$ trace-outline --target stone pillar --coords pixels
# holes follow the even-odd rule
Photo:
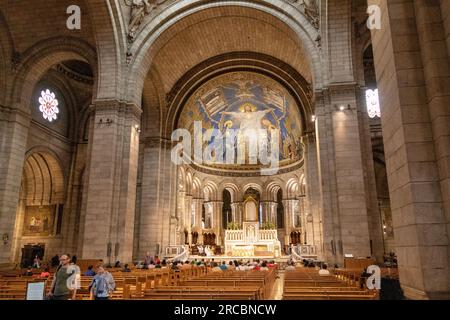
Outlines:
[[[136,190],[138,157],[139,133],[136,128],[140,123],[141,110],[138,106],[115,101],[99,101],[92,106],[95,115],[93,129],[90,140],[90,155],[85,192],[86,200],[86,208],[82,238],[81,258],[90,259],[119,260],[125,262],[132,262]],[[109,250],[111,254],[111,258],[106,257]]]
[[[262,219],[261,223],[271,222],[272,223],[276,225],[277,209],[277,203],[273,201],[261,201],[262,209]]]
[[[287,246],[290,242],[290,235],[294,228],[293,213],[294,206],[294,202],[292,202],[297,200],[287,199],[283,200],[284,212],[284,219],[285,237],[284,242]]]
[[[365,151],[363,138],[359,135],[361,125],[357,110],[357,89],[354,84],[342,85],[331,85],[329,90],[318,94],[316,109],[316,132],[319,154],[319,174],[321,182],[321,194],[324,249],[324,259],[332,263],[343,263],[343,253],[350,253],[357,257],[371,256],[371,244],[369,223],[370,205],[367,201],[367,190],[365,180],[367,169],[363,160]]]
[[[232,221],[235,222],[236,222],[242,226],[242,203],[240,202],[233,202],[235,203],[231,203],[232,215]]]
[[[144,139],[144,149],[141,210],[139,233],[139,256],[143,256],[147,250],[158,255],[169,244],[170,232],[170,218],[176,210],[177,180],[177,168],[171,161],[172,142],[166,138],[160,137],[148,137]],[[186,213],[190,213],[190,209],[187,206]],[[187,197],[186,203],[189,204],[189,194]]]
[[[366,96],[366,88],[357,88],[356,93],[358,122],[362,160],[364,176],[364,183],[366,203],[371,251],[372,256],[376,258],[378,262],[382,262],[385,251],[383,240],[382,225],[380,211],[378,204],[378,198],[376,186],[375,170],[374,166],[372,141],[370,129],[369,118],[367,111]]]
[[[179,231],[179,239],[181,239],[181,243],[178,244],[183,245],[185,244],[184,237],[184,231],[186,228],[186,207],[185,202],[186,192],[184,191],[178,191],[178,199],[176,199],[177,203],[177,215],[179,228],[178,233]]]
[[[26,113],[20,110],[7,107],[0,105],[0,206],[0,264],[5,264],[14,262],[14,252],[18,251],[17,245],[18,239],[21,235],[16,232],[17,228],[15,226],[17,225],[16,216],[19,200],[20,187],[22,179],[23,168],[29,127],[30,123],[30,116]],[[7,240],[3,240],[4,236]]]
[[[446,36],[443,32],[443,20],[448,19],[448,13],[443,17],[439,15],[440,5],[447,1],[420,1],[406,0],[399,2],[383,0],[369,0],[369,4],[379,5],[382,13],[382,30],[372,30],[372,40],[376,73],[381,102],[381,116],[396,249],[399,265],[400,282],[406,296],[414,299],[449,298],[450,287],[449,280],[449,233],[448,229],[449,215],[446,203],[450,193],[448,188],[449,156],[448,138],[449,134],[449,84],[448,50],[445,54],[445,42]]]
[[[277,213],[278,203],[273,201],[271,202],[270,203],[269,208],[270,212],[269,217],[269,221],[275,225],[276,227],[277,223]]]
[[[199,244],[203,244],[203,237],[202,232],[203,234],[202,221],[202,211],[204,199],[196,198],[192,199],[195,212],[195,218],[194,229],[199,231],[198,232],[198,242]]]
[[[192,224],[192,203],[193,197],[190,195],[186,195],[185,198],[185,227],[188,232],[189,245],[192,245]]]
[[[216,236],[216,244],[219,245],[223,245],[222,240],[222,211],[223,202],[221,201],[212,201],[213,213],[213,223],[212,227]]]
[[[315,133],[312,132],[307,134],[303,138],[303,142],[305,146],[305,151],[304,155],[305,163],[306,203],[304,217],[306,232],[306,240],[308,244],[315,245],[318,252],[318,257],[323,259],[322,251],[323,243],[322,232],[323,234],[322,225],[322,221],[320,207],[320,189],[321,182],[319,178],[319,170],[317,142]]]
[[[433,135],[433,139],[436,155],[436,161],[438,169],[442,200],[447,226],[447,234],[450,244],[450,46],[450,10],[450,6],[447,1],[433,1],[415,0],[414,3],[417,19],[416,21],[423,64],[423,68],[425,79],[428,107]],[[449,266],[450,268],[450,255],[449,257]]]

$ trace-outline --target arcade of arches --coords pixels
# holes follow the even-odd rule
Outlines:
[[[46,259],[57,253],[70,252],[83,259],[110,259],[130,262],[141,258],[148,251],[163,255],[176,246],[203,244],[215,249],[215,254],[226,254],[226,230],[241,229],[246,223],[276,237],[275,249],[283,256],[291,244],[309,248],[320,260],[341,265],[347,252],[357,257],[371,256],[382,262],[384,253],[395,252],[398,258],[400,282],[407,297],[417,299],[449,296],[450,288],[450,61],[450,1],[327,0],[307,1],[267,0],[223,1],[163,0],[146,12],[126,1],[76,0],[81,10],[81,29],[70,30],[66,27],[67,9],[74,1],[48,0],[30,9],[31,1],[0,0],[0,235],[0,266],[22,262],[29,247],[38,248]],[[242,155],[241,162],[185,162],[176,165],[171,159],[177,143],[171,139],[175,129],[187,129],[195,143],[199,121],[204,130],[213,129],[225,137],[233,130],[265,129],[269,132],[279,132],[279,139],[268,139],[279,149],[277,171],[263,175],[266,164],[253,159],[246,136],[237,136],[231,149],[210,151],[213,160]],[[373,4],[381,6],[381,30],[366,29],[367,6]],[[378,89],[381,113],[367,109],[366,92]]]

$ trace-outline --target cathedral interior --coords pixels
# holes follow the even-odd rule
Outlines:
[[[295,252],[334,265],[344,266],[345,255],[371,258],[381,263],[391,253],[397,257],[400,283],[406,297],[416,299],[450,297],[450,1],[322,0],[250,0],[240,1],[162,0],[157,1],[81,0],[16,1],[0,0],[0,236],[0,267],[10,267],[38,254],[46,260],[59,253],[73,253],[80,259],[131,262],[142,259],[148,252],[169,258],[181,253],[199,254],[199,247],[215,256],[284,258]],[[269,151],[271,159],[260,159],[261,151]],[[259,154],[251,148],[259,143]],[[183,160],[175,164],[175,155]]]

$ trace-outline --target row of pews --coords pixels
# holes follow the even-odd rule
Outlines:
[[[198,277],[194,278],[185,277],[184,279],[180,278],[173,286],[159,286],[150,289],[146,289],[144,297],[139,297],[146,299],[166,299],[189,300],[260,300],[269,299],[273,289],[276,275],[276,270],[272,269],[268,271],[238,271],[212,272],[208,272]]]
[[[296,268],[296,270],[286,271],[285,278],[283,296],[283,300],[377,300],[379,295],[377,290],[370,291],[365,288],[361,289],[358,283],[342,275],[338,275],[320,276],[317,270],[308,268]]]
[[[28,276],[22,276],[17,272],[6,272],[1,274],[0,275],[0,300],[25,300],[26,294],[27,286],[29,282],[40,282],[47,280],[34,277]]]
[[[271,269],[267,271],[232,271],[212,272],[212,268],[192,266],[181,270],[158,269],[146,270],[135,269],[130,272],[122,272],[118,269],[108,269],[116,281],[116,288],[111,297],[114,300],[217,300],[256,300],[269,299],[276,277],[276,269]],[[0,300],[25,300],[28,282],[46,281],[46,293],[53,279],[53,273],[47,280],[36,277],[28,277],[17,274],[0,274]],[[80,281],[80,287],[77,291],[76,300],[91,300],[92,298],[88,288],[93,277],[81,276]]]

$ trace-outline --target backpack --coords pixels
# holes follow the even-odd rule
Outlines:
[[[94,296],[99,297],[105,297],[109,296],[109,288],[107,279],[103,276],[98,276],[94,281]]]

